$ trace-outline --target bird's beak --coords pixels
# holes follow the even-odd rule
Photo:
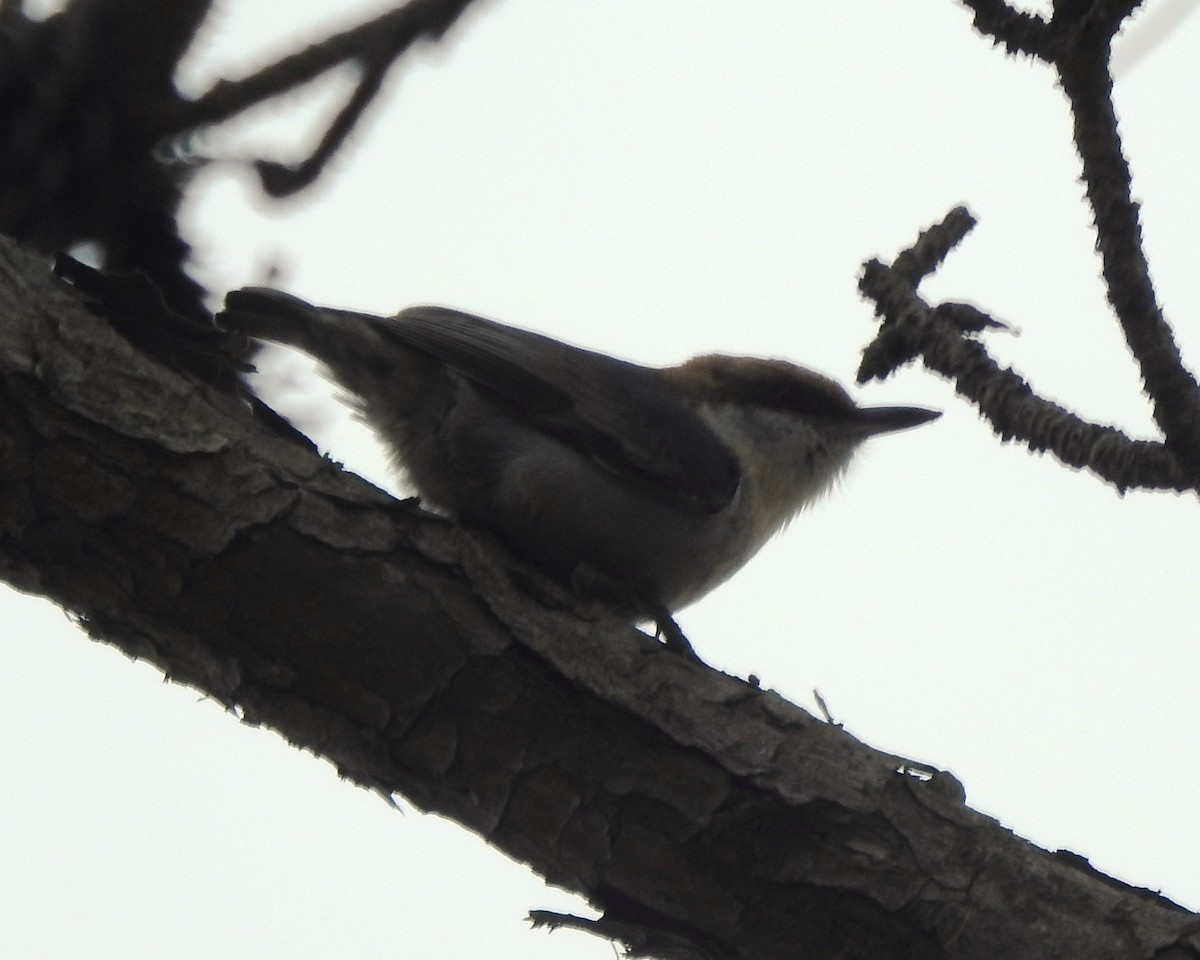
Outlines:
[[[925,408],[898,406],[873,407],[859,408],[857,418],[848,425],[848,431],[857,438],[864,439],[875,435],[908,429],[934,420],[941,416],[941,411],[930,410]]]

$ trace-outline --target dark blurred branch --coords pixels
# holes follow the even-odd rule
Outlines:
[[[365,110],[378,93],[391,64],[390,60],[380,59],[367,65],[352,96],[336,116],[313,153],[299,164],[294,166],[266,160],[259,160],[254,163],[264,189],[270,196],[281,197],[297,193],[315,181],[352,131]]]
[[[223,81],[192,104],[188,112],[190,127],[222,121],[258,103],[295,88],[344,63],[358,64],[362,71],[354,94],[336,118],[312,155],[295,168],[260,160],[256,165],[267,191],[276,196],[297,192],[317,179],[329,159],[335,154],[377,94],[390,67],[399,56],[421,37],[440,38],[474,0],[416,0],[399,9],[384,14],[372,21],[329,38],[281,60],[241,81]]]
[[[391,63],[422,35],[437,40],[471,4],[474,0],[416,0],[398,9],[387,12],[372,20],[313,44],[243,79],[220,81],[190,106],[189,117],[194,125],[217,123],[229,118],[256,104],[301,86],[333,68],[350,61]]]
[[[49,254],[90,242],[106,271],[143,274],[159,288],[171,309],[198,322],[209,322],[202,289],[184,270],[191,249],[181,237],[175,217],[185,186],[201,160],[166,148],[189,140],[199,128],[227,119],[256,104],[305,83],[334,66],[354,62],[361,70],[357,88],[312,155],[294,169],[266,161],[256,164],[267,190],[277,195],[294,192],[315,181],[375,98],[392,63],[419,38],[440,38],[474,0],[417,0],[312,46],[242,81],[222,82],[196,101],[183,98],[174,86],[174,72],[210,9],[211,0],[176,0],[164,5],[136,0],[72,0],[63,11],[41,22],[28,18],[15,0],[0,4],[0,230]]]
[[[141,271],[153,277],[175,309],[194,317],[203,317],[202,290],[182,269],[191,250],[181,237],[174,218],[190,169],[161,162],[156,152],[165,129],[163,121],[182,102],[173,86],[174,67],[208,12],[211,0],[178,0],[161,6],[136,0],[72,0],[63,11],[41,22],[28,19],[15,1],[6,4],[0,17],[0,230],[49,254],[87,242],[96,245],[105,265],[117,271]]]

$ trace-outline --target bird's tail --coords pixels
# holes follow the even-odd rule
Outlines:
[[[335,367],[366,354],[373,355],[377,353],[379,335],[375,327],[379,319],[371,315],[317,307],[297,297],[270,288],[249,287],[227,293],[223,311],[217,315],[217,322],[225,328],[262,340],[293,346]]]

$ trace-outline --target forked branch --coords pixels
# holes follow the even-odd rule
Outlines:
[[[888,267],[876,260],[867,262],[859,288],[874,304],[883,321],[877,339],[864,351],[859,381],[883,377],[913,358],[954,381],[958,392],[971,399],[1003,438],[1020,440],[1036,451],[1050,451],[1070,467],[1087,468],[1122,491],[1135,487],[1180,490],[1200,489],[1200,388],[1184,364],[1172,331],[1158,303],[1141,240],[1141,229],[1113,106],[1109,61],[1112,38],[1126,17],[1139,5],[1135,0],[1059,0],[1050,21],[1016,11],[1000,0],[965,0],[975,13],[975,28],[1004,45],[1010,53],[1023,53],[1052,63],[1069,100],[1074,122],[1074,139],[1080,158],[1109,300],[1139,368],[1164,442],[1133,440],[1114,427],[1090,423],[1036,394],[1015,371],[999,368],[973,334],[997,323],[980,310],[961,304],[928,305],[917,293],[918,284],[975,224],[964,208],[955,209]]]

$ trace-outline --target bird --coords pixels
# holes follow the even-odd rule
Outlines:
[[[488,529],[518,557],[631,622],[654,621],[667,647],[698,660],[673,615],[729,578],[796,515],[828,489],[866,439],[933,421],[941,412],[910,406],[859,406],[835,380],[780,359],[705,354],[666,368],[644,366],[448,307],[415,305],[391,317],[318,306],[273,288],[249,287],[228,292],[219,324],[250,337],[295,347],[318,360],[386,446],[393,466],[406,475],[422,502],[465,524]]]

